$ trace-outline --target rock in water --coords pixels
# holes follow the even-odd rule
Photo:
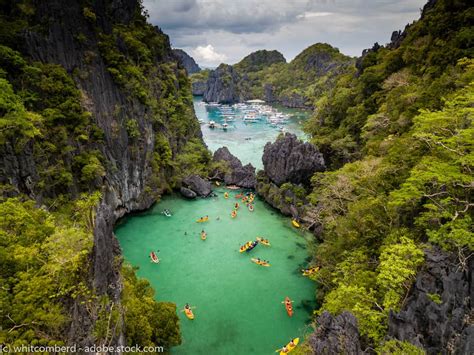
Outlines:
[[[214,152],[213,160],[217,162],[222,161],[228,165],[229,171],[224,172],[218,170],[214,172],[216,176],[224,181],[228,185],[236,185],[245,188],[250,188],[254,189],[256,185],[255,168],[250,164],[243,166],[241,162],[238,158],[231,154],[227,147],[222,147]]]
[[[204,102],[217,102],[225,104],[232,104],[241,101],[238,86],[238,84],[240,77],[236,71],[231,65],[222,64],[215,70],[210,72],[203,98]]]
[[[403,341],[408,341],[413,344],[424,349],[428,354],[439,354],[442,348],[448,353],[453,353],[454,348],[459,350],[455,354],[474,354],[474,330],[472,304],[474,296],[474,281],[473,277],[474,261],[473,256],[468,260],[463,270],[456,255],[447,253],[436,248],[426,252],[426,263],[417,276],[416,281],[400,313],[391,313],[389,319],[389,328],[388,332],[390,336]]]
[[[309,343],[315,354],[362,354],[357,324],[357,320],[354,315],[346,311],[336,317],[332,316],[329,312],[325,311],[316,319],[317,328],[313,334],[309,337]]]
[[[211,194],[211,184],[210,182],[203,179],[200,176],[196,175],[191,175],[183,179],[183,183],[186,187],[194,192],[199,196],[206,197]]]
[[[173,49],[172,51],[174,56],[178,59],[179,63],[185,68],[186,72],[190,75],[198,72],[201,70],[200,68],[192,57],[184,51],[180,49]]]
[[[282,137],[278,138],[274,143],[268,143],[265,145],[264,152],[262,159],[265,172],[272,182],[279,186],[286,182],[290,182],[294,184],[299,184],[308,185],[313,174],[325,170],[325,162],[323,156],[315,146],[307,142],[303,142],[297,139],[296,135],[287,133]]]
[[[189,199],[193,199],[197,197],[197,194],[193,191],[187,188],[183,187],[181,187],[180,192],[182,196]]]

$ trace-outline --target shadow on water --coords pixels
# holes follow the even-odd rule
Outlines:
[[[288,254],[287,259],[293,260],[295,257],[294,255],[289,255]]]
[[[311,313],[315,308],[317,304],[315,300],[311,299],[303,299],[298,307],[304,309],[306,312]]]
[[[298,242],[296,244],[299,248],[304,249],[306,249],[306,245],[302,243]]]

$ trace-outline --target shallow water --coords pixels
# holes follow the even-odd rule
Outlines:
[[[291,226],[291,222],[257,198],[254,213],[241,206],[235,219],[229,216],[236,200],[233,196],[238,192],[231,192],[229,200],[223,197],[224,189],[217,189],[218,198],[198,199],[193,201],[185,200],[176,195],[166,196],[148,212],[126,218],[115,229],[126,260],[135,266],[139,266],[138,275],[149,280],[156,292],[157,300],[175,302],[180,310],[186,302],[194,306],[195,320],[191,321],[180,311],[183,345],[172,349],[172,354],[272,354],[278,348],[286,344],[292,337],[302,336],[309,330],[307,325],[314,300],[315,284],[301,275],[300,270],[307,263],[306,236]],[[270,240],[271,247],[259,245],[249,253],[238,253],[239,246],[257,236],[264,236]],[[294,316],[289,318],[282,302],[286,295],[294,300]],[[270,261],[271,267],[261,267],[249,261],[253,257],[259,257]],[[150,262],[149,252],[158,249],[161,262],[156,264]],[[196,219],[209,214],[210,222],[196,223]],[[172,210],[173,217],[166,217],[160,213],[165,208]],[[199,234],[203,228],[207,233],[207,240],[202,241]]]
[[[198,96],[194,96],[194,106],[197,117],[205,122],[201,127],[204,139],[209,149],[213,152],[223,146],[227,146],[232,154],[238,157],[244,165],[250,163],[258,169],[262,169],[263,165],[261,159],[265,144],[270,141],[274,141],[280,133],[279,129],[264,122],[250,123],[246,123],[241,119],[237,119],[235,122],[229,123],[229,128],[225,131],[218,128],[210,129],[206,124],[212,120],[219,124],[224,122],[216,107],[201,105],[202,98]],[[279,111],[290,115],[290,119],[284,127],[285,132],[293,133],[302,139],[307,139],[301,128],[302,123],[307,119],[310,113],[306,111],[294,109],[290,109],[274,105]]]

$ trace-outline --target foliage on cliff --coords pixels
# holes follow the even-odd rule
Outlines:
[[[36,208],[33,200],[22,201],[17,198],[11,198],[0,203],[0,288],[0,343],[11,345],[47,345],[64,344],[64,333],[70,320],[65,305],[68,300],[74,300],[91,306],[94,300],[87,281],[90,270],[87,268],[93,241],[91,221],[88,217],[93,213],[100,196],[98,193],[89,196],[85,195],[75,202],[63,206],[63,211],[53,213],[41,208]]]
[[[145,282],[137,279],[130,269],[123,269],[124,290],[122,305],[105,294],[97,294],[92,285],[92,253],[95,210],[99,203],[100,194],[117,169],[117,162],[107,154],[107,145],[112,140],[121,146],[148,178],[144,183],[142,195],[153,196],[180,183],[177,178],[191,172],[204,172],[210,156],[199,137],[199,126],[193,112],[190,84],[184,72],[173,59],[167,36],[146,22],[139,2],[131,0],[123,4],[135,10],[125,14],[111,11],[113,1],[90,4],[89,0],[71,4],[71,12],[79,8],[72,36],[68,31],[63,40],[73,36],[80,66],[68,71],[62,64],[32,60],[30,49],[37,58],[51,58],[46,49],[26,41],[24,36],[46,41],[47,35],[64,29],[60,27],[50,31],[52,24],[37,14],[40,10],[47,13],[68,5],[53,1],[48,4],[25,1],[0,1],[0,139],[1,146],[0,261],[0,344],[62,344],[68,341],[72,318],[70,312],[80,309],[95,323],[93,335],[95,344],[108,343],[123,330],[134,345],[175,345],[180,342],[179,325],[173,304],[154,302],[152,291]],[[95,89],[123,96],[122,106],[100,108],[93,113],[83,84],[92,82],[99,62],[105,66],[116,86]],[[140,117],[127,116],[122,112],[141,112]],[[126,321],[124,329],[120,329],[122,318]],[[139,307],[146,307],[146,314],[142,314]],[[119,20],[113,16],[122,16],[129,20]]]
[[[353,60],[339,52],[339,50],[325,43],[317,43],[305,49],[299,54],[289,63],[285,65],[280,64],[272,66],[268,68],[260,74],[262,86],[259,89],[264,96],[264,87],[271,88],[271,95],[278,99],[277,101],[290,101],[292,98],[301,101],[305,107],[313,108],[318,98],[324,93],[332,88],[334,79],[343,72],[350,71],[352,67]]]
[[[474,249],[472,182],[474,137],[474,60],[463,57],[472,55],[472,28],[468,22],[474,14],[466,2],[434,1],[434,6],[425,9],[421,19],[409,27],[399,47],[382,48],[366,53],[360,62],[358,75],[346,74],[339,77],[336,87],[319,101],[317,113],[308,125],[314,140],[324,151],[334,167],[344,166],[329,172],[316,174],[313,178],[314,189],[310,199],[315,208],[318,221],[322,226],[321,240],[315,258],[322,268],[317,277],[322,287],[317,291],[322,304],[319,312],[328,310],[336,314],[348,309],[358,317],[361,332],[367,343],[378,345],[386,334],[389,311],[399,311],[424,260],[423,250],[435,244],[458,254],[460,267],[466,267],[466,258]]]
[[[312,108],[317,99],[334,85],[334,80],[340,73],[350,71],[353,66],[353,60],[342,54],[336,49],[327,44],[317,43],[307,48],[288,64],[282,54],[276,51],[261,50],[250,54],[231,67],[235,70],[234,80],[231,85],[223,86],[232,89],[232,101],[236,98],[251,99],[257,98],[272,102],[278,102],[290,107],[303,107]],[[215,91],[212,87],[216,83],[207,81],[208,90]],[[215,97],[208,98],[212,101],[219,97],[218,93],[214,93]],[[233,78],[226,78],[227,82]]]
[[[434,7],[425,8],[422,19],[408,27],[404,34],[406,38],[397,46],[381,47],[377,45],[364,53],[357,63],[357,73],[349,72],[338,77],[335,87],[323,95],[316,103],[316,113],[308,123],[307,129],[313,136],[313,140],[331,161],[333,167],[340,167],[343,163],[357,159],[366,154],[379,154],[383,152],[379,143],[390,134],[399,135],[408,131],[411,127],[413,118],[420,109],[438,110],[442,107],[444,94],[456,89],[459,68],[455,66],[458,59],[473,56],[473,31],[472,26],[473,10],[465,1],[436,1]]]

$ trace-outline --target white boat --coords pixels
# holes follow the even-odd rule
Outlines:
[[[215,121],[210,121],[209,124],[209,128],[215,128]]]

